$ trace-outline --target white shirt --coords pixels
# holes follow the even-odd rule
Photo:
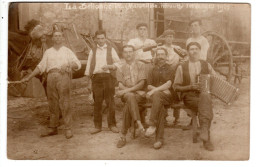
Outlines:
[[[128,45],[131,45],[135,47],[133,48],[139,48],[143,46],[144,47],[135,51],[136,58],[135,56],[136,61],[137,60],[151,60],[152,58],[152,56],[151,51],[143,52],[143,48],[147,47],[150,46],[157,45],[155,41],[151,39],[147,39],[144,41],[139,38],[136,38],[129,40]]]
[[[196,79],[197,75],[199,75],[201,71],[201,65],[200,61],[194,62],[190,62],[189,60],[189,66],[190,82],[191,84],[196,83]],[[181,85],[183,82],[183,70],[181,65],[179,66],[178,66],[175,76],[174,85],[179,84]],[[208,62],[208,66],[209,72],[211,75],[216,75],[216,74],[214,70],[210,64]]]
[[[170,65],[176,66],[179,62],[180,57],[179,56],[174,50],[174,48],[178,48],[180,49],[182,48],[176,45],[172,45],[169,47],[168,47],[165,45],[163,45],[164,49],[165,47],[168,53],[168,59],[166,63]]]
[[[97,44],[96,59],[95,70],[94,68],[93,74],[102,73],[110,73],[110,71],[108,70],[105,71],[101,68],[106,65],[107,65],[107,44],[105,44],[105,45],[101,47],[98,45]],[[91,50],[89,54],[87,65],[85,72],[85,75],[89,76],[89,72],[91,63],[93,56],[93,51]],[[120,62],[120,60],[114,48],[112,48],[112,58],[114,65],[119,66]]]
[[[186,46],[191,42],[198,42],[201,46],[201,54],[200,58],[201,60],[205,60],[206,62],[207,58],[207,53],[209,48],[209,44],[207,39],[203,36],[202,35],[200,36],[195,38],[193,37],[189,38],[186,42]]]
[[[41,73],[45,72],[49,72],[50,70],[55,68],[60,69],[64,65],[68,65],[66,66],[70,67],[72,62],[76,63],[78,67],[76,70],[78,70],[81,68],[81,64],[80,62],[74,53],[68,48],[64,46],[63,46],[57,50],[56,49],[52,47],[48,49],[45,51],[42,59],[38,65],[37,66]]]

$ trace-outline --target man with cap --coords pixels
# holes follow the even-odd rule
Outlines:
[[[176,50],[177,50],[183,54],[183,55],[186,54],[186,51],[179,46],[173,44],[174,37],[175,33],[174,30],[172,30],[168,29],[170,30],[165,30],[163,34],[164,42],[163,48],[164,46],[167,49],[168,53],[168,59],[166,63],[174,67],[178,67],[177,66],[182,58],[182,56],[181,58],[177,52],[176,54]]]
[[[119,132],[116,126],[115,111],[114,95],[115,91],[115,87],[114,80],[116,77],[116,69],[120,62],[120,60],[114,48],[110,44],[106,42],[106,32],[103,30],[98,30],[95,34],[95,38],[97,39],[97,43],[95,47],[90,51],[85,73],[86,82],[90,85],[92,81],[92,88],[94,99],[94,128],[89,133],[94,134],[98,133],[102,131],[102,106],[103,100],[105,100],[108,108],[108,112],[107,119],[108,127],[114,134]]]
[[[148,72],[151,67],[152,69],[152,65],[151,65],[153,57],[152,54],[151,49],[147,51],[144,49],[151,47],[151,46],[155,46],[156,47],[157,45],[155,41],[147,38],[148,32],[148,25],[145,23],[138,23],[136,27],[138,34],[137,38],[132,39],[128,40],[130,41],[126,44],[134,46],[135,50],[136,60],[140,61],[145,64],[145,67],[146,75],[148,75]]]
[[[155,138],[154,148],[157,149],[161,148],[163,142],[164,128],[164,124],[166,113],[165,105],[170,105],[172,102],[172,97],[171,92],[170,90],[173,82],[174,74],[174,70],[170,65],[166,63],[168,58],[167,59],[168,54],[167,50],[165,48],[161,47],[156,49],[155,54],[155,64],[156,64],[149,72],[148,78],[147,79],[148,91],[146,95],[147,100],[151,100],[152,104],[150,117],[149,120],[149,127],[146,132],[144,136],[149,137],[156,133]]]
[[[71,129],[72,125],[72,110],[70,110],[70,98],[71,78],[71,74],[72,70],[78,70],[81,68],[81,64],[74,53],[68,48],[63,45],[64,38],[63,33],[59,31],[54,31],[52,37],[53,43],[53,47],[46,50],[41,61],[34,70],[29,76],[21,80],[22,82],[26,82],[35,76],[42,73],[46,72],[48,73],[47,80],[47,93],[48,101],[50,112],[50,121],[49,126],[46,131],[42,132],[41,137],[44,137],[58,134],[57,128],[59,125],[59,118],[61,112],[65,127],[65,137],[68,139],[73,136]]]
[[[134,47],[130,45],[124,45],[123,48],[123,56],[125,61],[117,71],[117,79],[119,83],[119,90],[116,94],[117,97],[121,97],[121,99],[125,104],[123,112],[122,127],[120,139],[117,144],[118,149],[126,145],[126,137],[127,131],[133,121],[134,125],[133,126],[138,125],[138,132],[144,132],[144,128],[141,122],[140,112],[144,110],[140,104],[145,103],[145,93],[144,88],[146,77],[144,69],[144,64],[140,62],[135,60]]]
[[[198,115],[200,126],[201,126],[200,137],[202,139],[205,150],[213,151],[214,149],[213,145],[210,140],[210,130],[211,122],[213,118],[213,114],[211,96],[208,92],[201,92],[199,87],[199,83],[197,83],[197,79],[198,75],[203,74],[208,74],[215,75],[215,71],[213,69],[210,64],[203,60],[200,60],[200,55],[201,47],[198,42],[190,42],[187,46],[188,56],[189,54],[189,60],[178,66],[175,76],[173,87],[175,91],[181,92],[181,96],[185,106],[187,106],[191,111],[193,115]],[[197,141],[197,133],[196,128],[193,132],[193,142],[196,143]]]
[[[182,49],[182,48],[178,46],[173,44],[174,37],[175,33],[173,30],[167,29],[169,30],[165,30],[163,34],[164,40],[164,45],[162,47],[166,48],[166,49],[168,53],[168,60],[165,62],[168,64],[174,69],[176,70],[177,67],[182,59],[175,51],[176,50],[184,54],[186,54],[186,51]],[[177,126],[180,115],[180,111],[179,109],[175,109],[173,113],[174,119],[175,117],[174,124],[175,126],[176,124]],[[173,91],[172,93],[174,101],[177,102],[179,101],[179,98],[176,92]]]
[[[194,19],[189,22],[190,29],[191,27],[192,37],[187,40],[186,42],[186,46],[191,42],[196,42],[200,44],[201,48],[201,50],[200,59],[203,60],[207,61],[207,53],[209,48],[209,44],[207,39],[202,35],[201,34],[201,27],[202,23],[200,19]]]

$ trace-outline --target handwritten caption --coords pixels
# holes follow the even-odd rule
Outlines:
[[[230,4],[219,4],[207,3],[203,4],[193,3],[161,3],[161,5],[159,5],[155,3],[110,3],[64,3],[65,7],[65,10],[73,10],[98,9],[110,10],[113,9],[133,9],[152,8],[179,9],[179,10],[187,8],[190,9],[204,9],[208,10],[215,9],[223,11],[226,10],[226,11],[230,9]]]

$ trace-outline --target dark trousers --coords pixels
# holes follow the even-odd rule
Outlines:
[[[142,121],[141,120],[140,112],[143,112],[144,110],[144,108],[140,105],[145,103],[145,97],[143,97],[136,93],[129,92],[129,93],[124,94],[123,98],[122,96],[122,101],[126,103],[125,104],[123,111],[122,126],[121,133],[123,134],[127,134],[127,131],[131,125],[132,122],[136,122],[138,120]]]
[[[194,115],[198,115],[200,125],[202,130],[206,130],[209,132],[210,130],[211,122],[213,118],[213,113],[211,95],[208,93],[201,93],[190,91],[191,92],[187,92],[183,93],[183,100],[185,105],[192,111],[191,116]]]
[[[156,126],[156,141],[159,141],[163,142],[164,128],[164,123],[166,115],[166,111],[165,106],[170,105],[172,102],[172,98],[171,94],[165,94],[164,92],[158,91],[152,95],[152,105],[150,118],[149,122],[151,126]]]
[[[112,76],[109,74],[103,73],[101,74],[94,74],[92,78],[92,85],[94,101],[94,124],[96,128],[102,128],[102,106],[103,100],[105,100],[108,108],[108,113],[107,117],[108,127],[116,126],[115,111],[115,104],[114,99],[115,89],[114,80]]]
[[[71,79],[68,73],[63,74],[56,72],[54,73],[49,73],[47,79],[47,93],[48,101],[50,112],[50,122],[49,127],[53,128],[58,127],[60,114],[61,112],[64,121],[65,129],[70,129],[72,124],[72,112],[70,109],[70,85]]]

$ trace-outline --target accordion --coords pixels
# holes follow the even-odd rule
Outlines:
[[[200,88],[200,92],[209,93],[210,93],[222,101],[229,105],[234,101],[236,100],[239,94],[239,89],[228,82],[224,80],[217,76],[206,74],[200,74],[198,77],[198,81]]]

